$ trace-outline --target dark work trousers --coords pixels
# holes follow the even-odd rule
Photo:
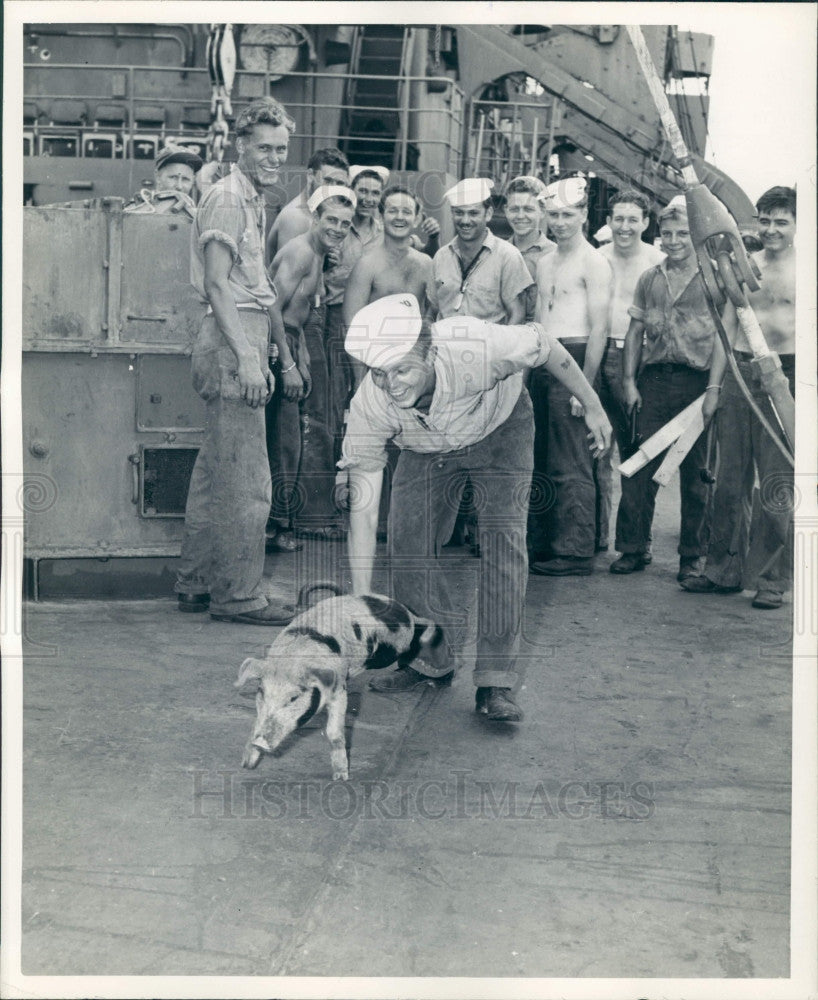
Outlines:
[[[526,525],[533,450],[533,414],[528,394],[525,388],[507,421],[480,442],[454,452],[429,454],[401,451],[392,485],[389,536],[394,597],[418,614],[441,624],[456,655],[462,654],[468,598],[454,568],[465,561],[442,556],[440,551],[451,534],[467,479],[471,482],[479,526],[480,560],[465,560],[472,572],[478,573],[478,607],[476,664],[473,678],[476,686],[514,687],[518,678],[515,671],[527,582]]]
[[[528,548],[531,560],[544,559],[551,555],[548,543],[548,513],[554,501],[554,489],[547,472],[548,440],[548,385],[550,377],[544,366],[530,370],[529,390],[533,408],[534,424],[533,474],[528,519]]]
[[[703,393],[707,383],[708,373],[679,364],[655,364],[645,366],[637,380],[637,387],[642,399],[642,406],[637,419],[637,432],[641,440],[645,441]],[[645,553],[649,541],[658,485],[652,478],[664,458],[664,451],[630,478],[622,477],[622,493],[616,521],[616,550],[622,553]],[[698,558],[707,552],[707,524],[708,486],[701,480],[700,471],[706,462],[706,435],[702,434],[681,464],[679,471],[681,502],[681,523],[678,553],[684,559]]]
[[[303,401],[286,399],[283,392],[279,361],[276,367],[276,382],[274,394],[266,409],[267,433],[267,446],[272,484],[272,500],[269,519],[281,530],[293,528],[295,519],[304,506],[306,501],[303,485],[299,480],[302,455],[302,437]],[[299,330],[285,325],[288,345],[294,361],[299,361]]]
[[[192,360],[194,386],[205,401],[205,431],[189,484],[181,553],[175,589],[177,593],[210,594],[210,609],[212,613],[229,614],[259,610],[268,604],[262,588],[265,549],[264,530],[270,508],[270,474],[265,445],[265,424],[263,408],[251,408],[240,396],[235,356],[225,341],[213,348],[222,339],[213,315],[205,316]],[[266,370],[269,318],[266,311],[240,311],[240,320],[248,340],[258,355],[259,361]]]
[[[725,375],[715,419],[719,458],[714,494],[710,540],[705,575],[717,585],[769,590],[782,593],[792,586],[793,560],[793,470],[751,409],[729,368]],[[739,370],[761,411],[775,430],[782,436],[768,396],[751,367],[749,355],[736,352]],[[780,355],[781,364],[794,396],[795,355]]]
[[[597,518],[597,493],[594,476],[594,462],[591,453],[587,427],[583,417],[576,417],[571,414],[570,400],[572,393],[554,377],[548,375],[548,413],[547,472],[554,498],[547,517],[550,553],[558,557],[590,558],[594,556]],[[564,344],[565,348],[581,369],[584,362],[586,344]]]
[[[335,438],[331,386],[325,340],[325,307],[312,308],[304,329],[305,341],[310,360],[311,394],[301,403],[301,422],[302,438],[301,461],[298,482],[304,504],[297,514],[297,527],[307,530],[341,526],[344,517],[333,502],[336,470]]]
[[[342,314],[343,304],[326,305],[325,338],[325,354],[328,372],[329,388],[329,427],[334,439],[334,456],[335,462],[340,458],[343,433],[344,414],[349,404],[354,383],[353,376],[352,360],[344,348],[345,328]]]
[[[631,439],[630,420],[624,398],[622,375],[624,350],[613,341],[609,340],[603,357],[596,388],[613,430],[613,439],[616,443],[621,463],[635,451]],[[609,526],[612,507],[613,477],[613,445],[607,454],[595,461],[595,471],[597,490],[597,527],[596,546],[601,549],[607,547]]]

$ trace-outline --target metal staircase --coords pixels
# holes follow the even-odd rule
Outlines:
[[[393,168],[405,166],[406,145],[404,132],[407,116],[403,111],[408,94],[408,74],[411,57],[412,29],[394,25],[367,25],[357,28],[353,42],[349,78],[344,102],[345,108],[341,131],[340,145],[352,164],[380,164]]]

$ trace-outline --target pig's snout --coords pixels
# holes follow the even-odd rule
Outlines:
[[[271,752],[271,748],[267,742],[263,737],[257,737],[250,742],[247,746],[242,761],[242,766],[248,769],[252,769],[257,766],[264,752]]]

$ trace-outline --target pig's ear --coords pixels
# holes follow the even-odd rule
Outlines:
[[[322,685],[326,690],[334,690],[340,675],[336,671],[323,667],[315,667],[311,673],[313,679]]]
[[[237,680],[233,686],[239,690],[249,680],[254,679],[259,680],[264,661],[252,657],[248,657],[241,663]]]

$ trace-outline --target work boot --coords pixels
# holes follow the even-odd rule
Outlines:
[[[477,687],[476,692],[476,700],[475,709],[478,714],[483,715],[492,721],[520,722],[523,718],[523,713],[514,700],[510,689],[494,687]]]
[[[593,572],[593,559],[589,557],[576,557],[564,556],[547,560],[543,562],[536,562],[531,564],[530,571],[536,575],[557,576],[587,576]]]
[[[741,592],[741,586],[725,586],[716,584],[705,576],[694,576],[687,577],[680,582],[681,588],[687,592],[705,594],[705,593],[720,594],[729,594]]]
[[[753,608],[762,609],[777,609],[781,607],[783,603],[783,595],[781,592],[764,589],[759,589],[751,603]]]
[[[609,568],[609,571],[614,574],[624,575],[644,570],[645,565],[644,553],[625,553],[612,563]]]
[[[701,575],[701,561],[700,557],[680,557],[679,570],[677,574],[677,581],[680,583],[689,578]]]
[[[438,678],[432,678],[419,672],[407,665],[402,665],[392,672],[382,676],[374,678],[369,682],[368,689],[381,693],[399,693],[416,689],[428,685],[442,687],[451,683],[454,671],[452,671]]]

